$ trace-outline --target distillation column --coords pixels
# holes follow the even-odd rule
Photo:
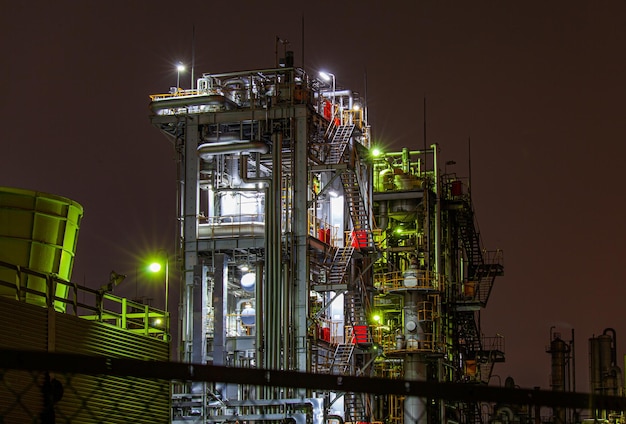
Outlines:
[[[569,345],[563,340],[561,339],[559,334],[555,333],[552,338],[548,352],[551,354],[551,386],[553,391],[561,392],[565,392],[568,372],[567,371],[567,366],[569,361],[570,349]],[[566,420],[566,410],[563,408],[553,408],[553,419],[555,424],[565,424]]]
[[[425,277],[424,271],[418,269],[417,261],[415,258],[403,276],[403,285],[409,289],[405,294],[404,313],[404,337],[407,352],[404,362],[404,376],[405,380],[427,381],[427,365],[423,351],[428,342],[428,329],[424,328],[425,323],[423,319],[424,311],[420,314],[420,305],[425,305],[425,295],[415,288],[419,285],[424,285]],[[426,399],[417,397],[407,397],[404,402],[404,424],[427,424]]]

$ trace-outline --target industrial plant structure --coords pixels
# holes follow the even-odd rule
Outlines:
[[[482,335],[479,315],[488,302],[496,277],[503,275],[502,251],[484,249],[474,214],[469,180],[448,172],[437,144],[381,153],[371,139],[365,102],[356,92],[337,86],[334,74],[309,74],[292,64],[292,55],[286,55],[283,67],[200,76],[193,88],[152,96],[150,122],[170,139],[177,154],[179,243],[175,258],[166,258],[166,293],[169,267],[181,275],[178,360],[191,364],[184,369],[191,374],[198,364],[335,375],[338,388],[344,375],[487,386],[495,364],[504,360],[504,337]],[[32,351],[105,357],[106,368],[68,373],[33,372],[37,367],[0,368],[0,422],[54,422],[54,413],[65,422],[150,423],[156,422],[195,423],[291,422],[316,424],[371,423],[408,424],[455,423],[624,423],[623,410],[592,410],[586,420],[579,411],[555,403],[548,418],[541,416],[540,404],[464,401],[401,395],[319,389],[236,384],[202,380],[172,382],[161,373],[133,375],[111,372],[113,358],[139,359],[178,369],[171,364],[167,300],[165,311],[113,295],[112,290],[125,277],[113,271],[101,289],[85,287],[70,281],[83,208],[79,203],[56,195],[0,186],[0,320],[0,352]],[[589,340],[590,396],[624,396],[624,384],[616,353],[616,332],[610,328]],[[575,392],[574,337],[568,343],[550,329],[551,389],[560,392]],[[516,387],[511,377],[506,378],[504,389]]]
[[[179,261],[182,274],[180,333],[180,358],[183,362],[332,374],[474,384],[487,383],[495,363],[504,360],[504,339],[500,336],[486,337],[481,333],[479,315],[487,303],[496,277],[503,274],[502,251],[484,249],[475,219],[469,180],[445,172],[438,145],[408,147],[393,153],[378,152],[372,140],[364,99],[352,90],[337,86],[334,74],[310,74],[293,65],[293,57],[288,51],[281,67],[200,76],[192,89],[173,88],[169,93],[150,96],[151,123],[172,141],[178,160]],[[370,396],[359,393],[298,391],[216,384],[180,385],[174,395],[174,422],[216,422],[269,421],[289,418],[298,422],[308,415],[310,422],[326,421],[407,423],[481,423],[479,405],[400,396]]]

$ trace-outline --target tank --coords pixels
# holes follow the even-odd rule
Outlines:
[[[614,329],[606,328],[601,336],[594,337],[589,339],[590,367],[590,388],[592,393],[613,396],[618,395],[618,376],[622,373],[616,363],[616,354],[615,350],[616,342],[616,337]]]
[[[83,207],[78,203],[63,197],[45,193],[15,188],[0,187],[0,261],[13,265],[26,268],[47,275],[53,275],[62,281],[69,282],[71,278],[80,224],[83,214]],[[46,278],[23,273],[20,283],[28,289],[22,299],[29,303],[46,306]],[[2,265],[0,269],[0,279],[11,284],[16,282],[18,275],[14,269]],[[16,292],[14,287],[0,286],[0,295],[15,298]],[[55,296],[66,299],[67,293],[67,285],[56,285]],[[63,302],[57,301],[54,305],[57,310],[62,311],[66,308]]]

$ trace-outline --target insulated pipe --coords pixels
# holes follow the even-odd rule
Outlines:
[[[240,157],[240,166],[241,178],[244,183],[254,183],[258,182],[263,183],[270,183],[272,178],[264,177],[258,177],[259,170],[257,165],[257,177],[248,177],[248,166],[246,157],[242,154]],[[257,164],[260,162],[257,160]],[[260,152],[256,152],[257,154]]]
[[[389,219],[388,212],[388,201],[381,201],[379,205],[380,221],[380,227],[382,230],[386,230],[388,226]]]
[[[335,99],[342,96],[347,96],[349,100],[348,108],[350,111],[353,107],[353,92],[350,90],[341,90],[339,91],[335,90],[330,93],[331,95],[332,96],[327,96],[325,91],[321,93],[322,97],[332,97],[333,94]]]
[[[282,264],[281,257],[281,204],[282,182],[282,159],[281,155],[282,143],[282,133],[276,133],[273,138],[272,155],[272,183],[273,189],[270,194],[273,198],[272,202],[274,206],[274,210],[270,217],[273,222],[273,230],[271,236],[271,242],[269,249],[272,253],[273,280],[270,282],[273,296],[273,321],[272,326],[274,331],[272,348],[273,364],[273,369],[281,369],[281,335],[283,315],[281,297]]]
[[[275,398],[273,399],[255,399],[236,401],[238,400],[232,400],[229,402],[229,406],[236,408],[248,407],[253,406],[262,410],[265,407],[282,407],[288,405],[296,407],[307,406],[311,408],[311,414],[312,424],[324,424],[324,400],[320,398],[297,398],[279,399]],[[338,418],[341,424],[343,424],[343,418],[336,415],[328,415],[327,418]],[[296,419],[295,414],[289,416],[299,423],[298,419]]]
[[[280,224],[281,184],[281,151],[282,141],[281,134],[275,133],[272,137],[272,172],[270,184],[266,189],[266,214],[265,237],[266,262],[267,266],[263,288],[264,308],[266,319],[264,323],[264,342],[263,367],[269,369],[280,369],[281,327],[281,307],[280,298],[281,264]],[[271,389],[267,388],[266,395],[272,397]]]
[[[265,309],[264,286],[265,286],[263,277],[264,273],[264,265],[262,261],[257,261],[255,269],[256,273],[255,292],[255,320],[256,324],[255,339],[256,351],[255,355],[258,368],[264,368],[264,348],[265,350],[264,341],[264,317],[263,310]],[[263,387],[256,387],[256,394],[263,394]]]
[[[269,146],[261,141],[223,141],[225,142],[205,143],[200,145],[197,150],[198,154],[202,159],[206,160],[207,156],[219,154],[229,154],[247,152],[252,152],[267,153],[269,150]]]

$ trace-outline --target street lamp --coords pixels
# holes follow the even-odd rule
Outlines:
[[[185,67],[183,63],[181,62],[180,61],[177,65],[176,70],[177,68],[177,82],[176,89],[177,93],[179,91],[180,83],[180,73],[184,71],[185,71]]]
[[[335,97],[336,88],[335,81],[335,75],[331,73],[322,71],[319,72],[320,77],[326,81],[328,81],[332,79],[332,99],[333,107],[334,109]]]
[[[163,251],[165,258],[165,305],[164,309],[167,317],[169,311],[168,307],[169,287],[169,256],[167,252]],[[160,262],[156,261],[149,264],[149,270],[154,273],[160,272],[162,266]]]

